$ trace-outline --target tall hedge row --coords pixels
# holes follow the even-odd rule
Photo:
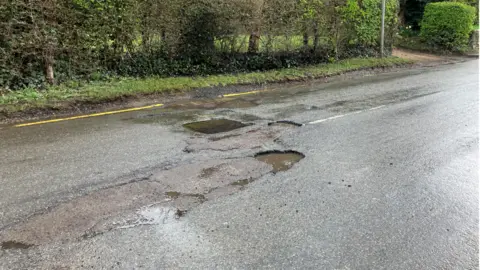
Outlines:
[[[104,0],[2,0],[0,7],[0,89],[16,89],[24,87],[36,87],[69,80],[86,79],[100,79],[109,76],[163,76],[205,74],[268,69],[331,61],[348,57],[378,55],[380,26],[380,2],[376,0]],[[387,0],[387,44],[391,44],[396,27],[397,0]]]

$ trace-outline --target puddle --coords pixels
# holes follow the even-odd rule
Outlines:
[[[305,157],[303,154],[298,152],[289,150],[290,151],[281,151],[275,150],[273,151],[261,152],[255,155],[255,158],[260,161],[264,162],[273,166],[272,172],[276,173],[280,171],[285,171],[291,168],[294,164],[298,162]]]
[[[268,126],[277,125],[287,125],[299,127],[303,126],[303,124],[292,121],[286,120],[279,120],[281,121],[277,121],[268,123]]]
[[[33,246],[32,244],[28,244],[20,242],[14,241],[4,241],[6,242],[2,242],[1,247],[3,249],[27,249]]]
[[[198,132],[206,134],[213,134],[217,133],[226,132],[247,126],[248,125],[237,121],[226,119],[211,119],[213,120],[202,121],[189,123],[182,125],[186,128]]]

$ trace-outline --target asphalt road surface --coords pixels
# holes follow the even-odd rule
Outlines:
[[[479,212],[478,167],[478,59],[467,62],[424,69],[414,69],[323,83],[291,84],[264,92],[231,97],[178,102],[156,109],[17,128],[10,126],[0,126],[0,269],[264,269],[478,269]],[[182,124],[210,119],[231,119],[250,125],[230,131],[214,134],[203,134],[186,129]],[[304,155],[303,159],[284,163],[290,170],[274,172],[272,165],[254,157],[258,152],[293,150]],[[289,120],[302,125],[268,124],[279,120]]]

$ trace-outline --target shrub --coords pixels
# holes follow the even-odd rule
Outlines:
[[[461,51],[465,49],[468,44],[470,34],[475,17],[475,8],[462,3],[454,2],[440,2],[436,3],[430,3],[426,6],[425,11],[421,25],[421,36],[427,44],[435,49],[441,49],[449,51]]]

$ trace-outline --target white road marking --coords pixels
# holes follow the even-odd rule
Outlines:
[[[308,123],[309,124],[316,124],[331,120],[344,117],[347,116],[357,114],[364,112],[369,111],[380,109],[380,108],[385,107],[385,105],[381,105],[381,106],[374,107],[369,109],[357,111],[345,114],[339,115],[334,116],[323,119],[313,121]]]

